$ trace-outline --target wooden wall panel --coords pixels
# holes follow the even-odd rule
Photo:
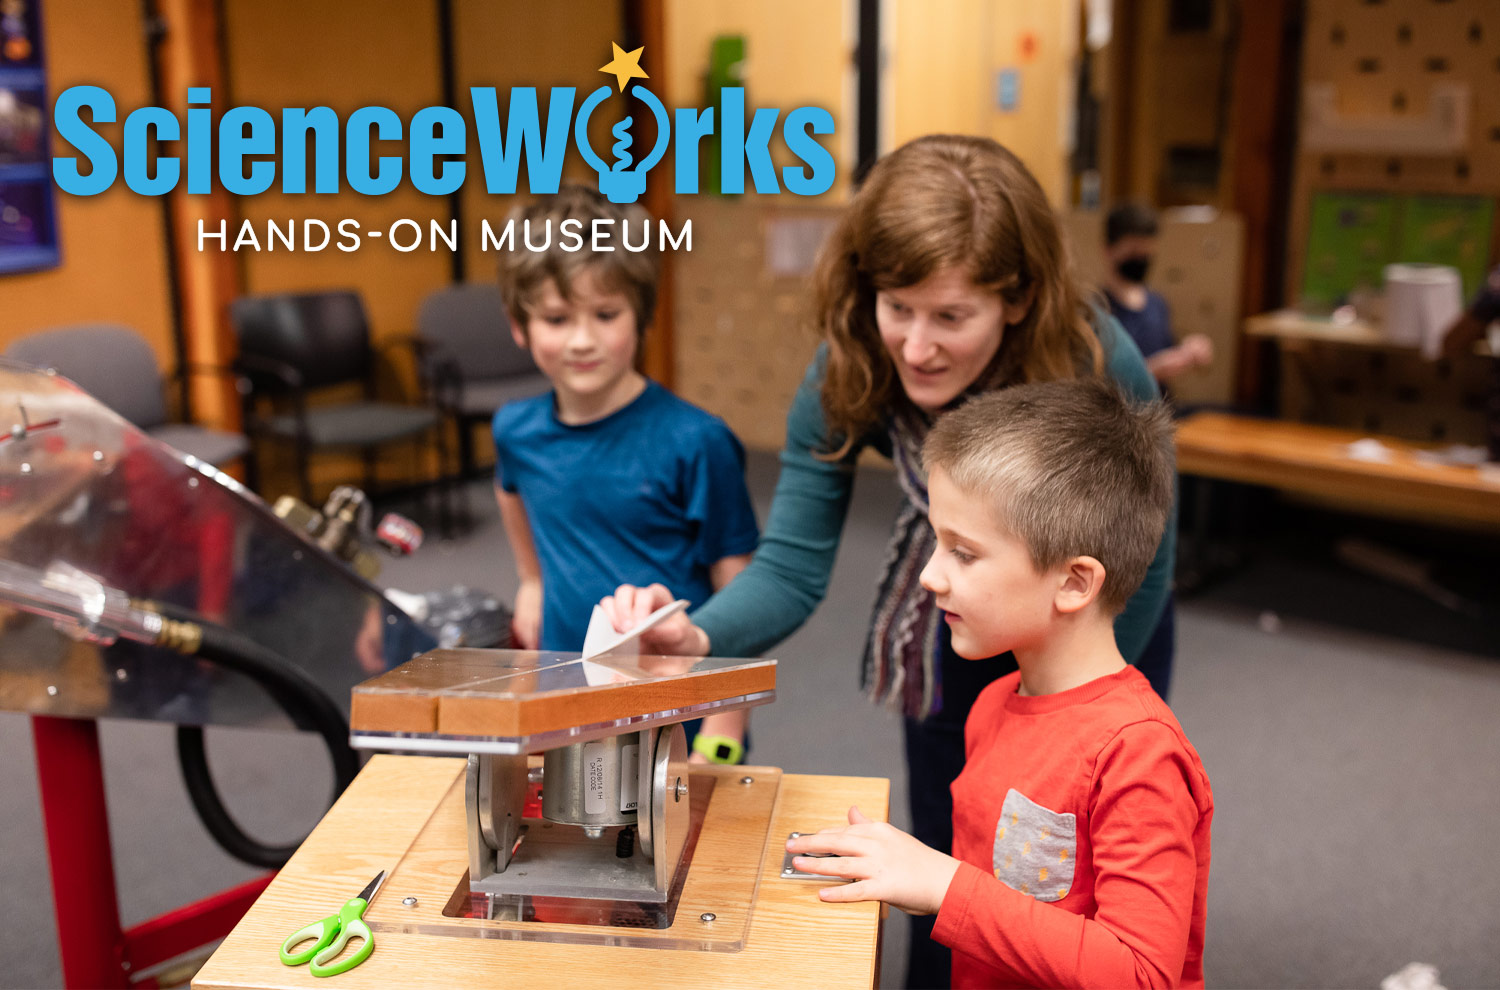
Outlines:
[[[758,0],[754,4],[735,0],[664,0],[670,63],[668,93],[661,94],[669,106],[700,107],[707,105],[705,84],[711,41],[719,35],[743,35],[746,42],[746,61],[743,68],[748,113],[759,107],[778,107],[784,112],[807,104],[827,109],[835,119],[835,135],[819,139],[837,161],[837,181],[827,194],[809,199],[840,201],[847,193],[848,174],[855,159],[856,106],[854,96],[853,56],[855,41],[854,0],[824,0],[812,4],[801,0]],[[779,127],[770,147],[777,168],[800,161],[786,151]],[[801,199],[782,193],[780,200]]]
[[[1061,207],[1067,200],[1080,5],[1072,3],[995,3],[990,0],[888,0],[893,6],[893,37],[885,41],[893,83],[888,91],[893,102],[891,133],[882,137],[886,151],[924,134],[948,132],[990,136],[1011,149],[1028,165],[1054,204]],[[998,73],[1013,70],[1019,83],[1017,107],[1005,111],[997,104]]]
[[[611,57],[611,42],[626,43],[620,0],[581,0],[564,4],[539,4],[522,0],[454,0],[455,83],[458,109],[467,114],[470,107],[470,86],[495,86],[498,91],[503,120],[510,87],[537,86],[539,105],[544,114],[551,86],[576,87],[575,107],[602,82],[614,86],[614,77],[597,72]],[[483,254],[478,234],[480,220],[487,217],[497,232],[521,196],[491,195],[485,190],[477,145],[471,135],[468,178],[461,191],[466,230],[464,248],[468,282],[494,282],[498,257],[492,252]],[[565,164],[564,179],[595,186],[598,177],[574,150]],[[609,146],[609,128],[614,121],[601,110],[591,122],[592,145],[601,150]],[[643,55],[642,66],[653,78],[666,56],[648,49]],[[650,79],[647,86],[662,95]]]
[[[435,0],[374,0],[356,5],[299,3],[294,0],[225,0],[225,25],[230,87],[235,104],[270,108],[330,106],[344,119],[359,107],[375,105],[392,108],[405,121],[422,107],[441,104]],[[447,255],[422,249],[403,255],[382,238],[369,238],[358,252],[346,253],[331,248],[320,253],[274,251],[240,252],[246,291],[253,294],[349,287],[362,293],[377,340],[410,331],[420,299],[449,280]],[[342,183],[339,194],[282,195],[279,182],[263,194],[239,200],[240,213],[263,233],[266,220],[315,217],[331,224],[346,216],[358,220],[363,231],[386,230],[393,221],[407,217],[420,221],[425,231],[429,219],[447,221],[447,199],[421,195],[404,175],[400,187],[385,196],[363,196]],[[405,155],[403,142],[388,153]]]

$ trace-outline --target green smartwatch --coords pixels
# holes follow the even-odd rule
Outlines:
[[[693,741],[693,751],[699,754],[713,764],[738,764],[744,756],[744,747],[740,741],[726,736],[698,734]]]

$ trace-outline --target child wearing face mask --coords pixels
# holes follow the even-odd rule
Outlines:
[[[1165,299],[1144,285],[1156,249],[1159,226],[1155,213],[1140,204],[1126,204],[1111,210],[1106,219],[1106,256],[1108,268],[1103,288],[1113,314],[1140,349],[1150,372],[1163,387],[1183,373],[1209,364],[1213,358],[1212,341],[1203,334],[1193,334],[1176,343],[1171,331],[1169,311]]]

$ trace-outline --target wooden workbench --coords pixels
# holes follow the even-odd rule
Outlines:
[[[1245,336],[1276,340],[1284,346],[1295,346],[1307,344],[1333,344],[1345,346],[1417,352],[1420,346],[1416,344],[1393,340],[1381,326],[1359,319],[1338,323],[1327,317],[1318,317],[1288,309],[1284,309],[1247,317],[1243,325]],[[1481,356],[1493,356],[1487,341],[1482,339],[1473,346],[1474,354]]]
[[[1178,469],[1182,473],[1272,487],[1381,513],[1406,515],[1441,522],[1469,522],[1500,526],[1500,481],[1472,467],[1430,463],[1416,457],[1424,447],[1387,436],[1374,436],[1392,453],[1388,462],[1351,458],[1348,445],[1372,435],[1349,430],[1207,412],[1188,416],[1177,425],[1176,440]]]
[[[391,869],[405,854],[439,803],[463,774],[463,759],[376,755],[193,980],[194,988],[425,988],[508,986],[528,988],[645,986],[656,987],[872,987],[878,977],[881,904],[826,904],[816,898],[820,882],[779,879],[786,834],[843,824],[848,806],[857,804],[874,818],[886,817],[890,784],[883,779],[783,774],[761,864],[761,880],[745,946],[739,953],[586,945],[382,931],[379,922],[401,917],[400,895],[388,886],[377,895],[365,917],[376,929],[376,951],[362,965],[329,981],[313,978],[306,967],[282,966],[276,950],[292,930],[332,913],[382,869]],[[693,767],[721,778],[719,785],[758,771],[755,767]]]

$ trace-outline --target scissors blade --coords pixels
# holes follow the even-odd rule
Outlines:
[[[358,896],[368,904],[383,883],[386,876],[386,871],[381,871],[363,890]]]

